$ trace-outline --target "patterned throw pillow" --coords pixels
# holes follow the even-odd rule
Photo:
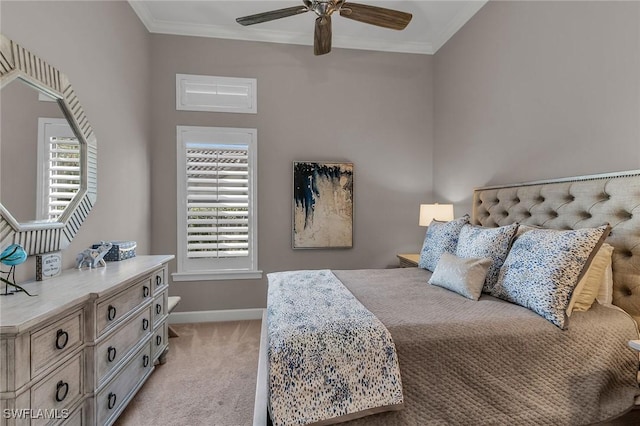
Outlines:
[[[609,225],[596,228],[588,228],[566,231],[543,229],[530,230],[518,238],[514,243],[500,271],[497,284],[492,291],[492,295],[528,308],[562,329],[566,329],[567,323],[566,311],[573,291],[582,275],[589,265],[593,257],[608,234],[610,230]]]
[[[469,299],[478,300],[481,294],[482,290],[488,270],[493,261],[488,258],[462,258],[446,252],[442,255],[428,283],[434,285],[453,291]]]
[[[519,225],[513,224],[505,226],[492,228],[471,225],[467,224],[461,229],[455,254],[460,257],[467,258],[490,258],[493,262],[489,268],[483,288],[483,292],[491,292],[497,281],[499,272],[507,256],[513,238]]]
[[[458,237],[461,229],[464,225],[469,223],[469,214],[448,222],[432,221],[427,230],[420,256],[419,263],[419,267],[433,272],[443,252],[447,252],[453,254],[455,252],[458,241]]]

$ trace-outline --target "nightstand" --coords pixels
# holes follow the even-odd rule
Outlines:
[[[397,256],[399,260],[399,266],[402,268],[413,267],[417,267],[419,262],[420,254],[398,254]]]

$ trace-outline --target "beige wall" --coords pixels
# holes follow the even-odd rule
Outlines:
[[[148,254],[150,239],[150,159],[148,154],[150,135],[149,108],[149,35],[129,5],[124,1],[18,2],[3,0],[0,4],[0,31],[62,71],[68,76],[92,125],[98,140],[98,197],[96,205],[73,242],[63,254],[63,261],[66,267],[73,267],[76,254],[100,239],[132,239],[138,242],[139,252]],[[35,277],[35,262],[31,258],[28,263],[18,268],[18,272],[27,277]]]
[[[441,197],[458,203],[457,212],[469,211],[472,188],[479,186],[640,168],[640,2],[516,2],[492,1],[486,5],[450,40],[435,55],[434,76],[435,110],[434,189]]]
[[[65,72],[70,78],[91,121],[99,141],[99,195],[97,205],[64,257],[69,267],[76,253],[98,239],[133,239],[139,242],[139,253],[176,253],[176,124],[258,128],[259,208],[259,267],[266,272],[297,268],[367,268],[394,265],[396,252],[418,250],[425,229],[417,227],[418,204],[427,201],[455,201],[458,215],[467,209],[472,188],[479,185],[640,168],[640,2],[490,2],[434,56],[336,49],[328,56],[314,57],[310,47],[148,34],[126,2],[6,2],[0,3],[1,30]],[[355,213],[354,248],[347,250],[291,250],[291,163],[295,160],[347,160],[355,163]],[[185,73],[258,78],[258,112],[254,115],[175,111],[175,73]],[[174,283],[171,292],[183,296],[180,311],[263,307],[265,303],[265,280]]]
[[[418,250],[425,230],[417,226],[419,203],[431,201],[432,157],[432,56],[335,49],[328,56],[314,57],[312,47],[160,35],[152,35],[152,42],[152,162],[152,248],[157,253],[176,252],[176,125],[190,125],[258,128],[259,267],[266,272],[310,268],[374,268],[397,264],[396,253]],[[293,160],[346,160],[354,163],[354,248],[346,250],[291,250],[292,164]],[[258,111],[256,115],[175,111],[175,73],[257,78]],[[185,311],[264,307],[266,302],[266,280],[206,281],[173,283],[172,293],[181,295],[183,299],[177,309]]]

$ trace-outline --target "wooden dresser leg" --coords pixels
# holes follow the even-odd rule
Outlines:
[[[169,351],[169,347],[167,345],[167,347],[163,352],[158,359],[158,363],[161,365],[165,364],[168,351]]]

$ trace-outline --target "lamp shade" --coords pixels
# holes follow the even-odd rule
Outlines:
[[[421,204],[420,207],[419,226],[429,226],[432,220],[447,221],[453,220],[454,216],[453,205],[451,204],[439,204]]]

